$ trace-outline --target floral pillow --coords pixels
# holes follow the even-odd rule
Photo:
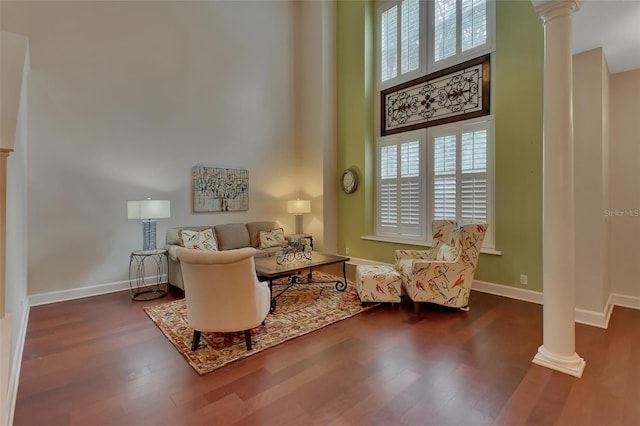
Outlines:
[[[181,240],[185,248],[190,249],[213,251],[218,251],[217,242],[211,228],[200,231],[195,231],[183,229],[180,233]]]
[[[259,231],[259,248],[263,249],[271,247],[283,246],[285,242],[284,230],[282,228],[278,228],[270,231]]]

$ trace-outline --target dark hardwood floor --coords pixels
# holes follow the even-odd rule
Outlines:
[[[400,307],[382,306],[229,365],[202,377],[197,375],[141,309],[181,297],[178,291],[162,299],[148,302],[132,302],[127,291],[31,308],[17,397],[14,425],[326,425],[640,425],[640,311],[616,307],[607,330],[576,324],[576,351],[588,362],[581,380],[532,364],[532,359],[542,341],[542,306],[476,292],[472,294],[469,313],[426,305],[415,315],[411,304],[403,302]],[[353,278],[353,267],[347,273]]]

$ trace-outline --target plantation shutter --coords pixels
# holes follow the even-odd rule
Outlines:
[[[430,35],[430,67],[429,72],[459,63],[492,51],[493,47],[493,19],[495,7],[495,1],[491,0],[434,0],[430,10],[433,26],[429,27]]]
[[[401,4],[401,73],[403,74],[418,69],[420,56],[420,4],[419,0],[404,0]]]
[[[486,0],[462,0],[461,37],[461,51],[464,52],[473,48],[484,45],[487,41],[487,7]]]
[[[418,140],[401,144],[401,169],[400,174],[401,178],[400,185],[400,215],[402,224],[409,227],[418,226],[420,222],[420,175],[419,171],[420,163],[420,149]]]
[[[462,133],[461,140],[461,195],[460,218],[461,223],[483,222],[487,222],[487,132],[484,128],[483,130],[466,132]]]
[[[380,150],[380,176],[381,180],[379,200],[379,207],[380,221],[383,226],[396,226],[398,222],[397,212],[398,208],[397,170],[397,145],[390,145],[388,146],[382,146]]]
[[[426,131],[420,130],[381,138],[378,147],[378,161],[377,198],[376,203],[378,207],[376,223],[376,235],[399,237],[413,239],[426,239],[426,225],[427,221],[426,208],[425,170]]]
[[[434,178],[434,189],[433,208],[434,220],[457,220],[457,196],[456,173],[456,158],[457,136],[454,134],[434,138],[434,164],[433,168]]]
[[[452,56],[456,54],[457,36],[457,0],[435,0],[434,31],[434,57],[436,62]]]
[[[381,14],[380,21],[380,44],[381,66],[381,81],[385,81],[397,77],[398,33],[398,19],[397,6],[393,6]]]

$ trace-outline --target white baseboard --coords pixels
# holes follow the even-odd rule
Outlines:
[[[382,262],[374,261],[366,259],[350,257],[350,259],[347,263],[347,264],[351,264],[356,266],[361,265],[380,265],[395,266],[392,264],[390,264]]]
[[[18,338],[16,342],[16,348],[12,363],[10,367],[10,374],[7,389],[6,402],[8,409],[8,411],[2,421],[7,421],[6,425],[12,425],[14,416],[21,366],[29,316],[29,307],[25,300],[20,313],[14,320],[19,320],[18,334]]]
[[[611,295],[605,305],[603,312],[585,310],[577,308],[575,310],[575,322],[588,325],[606,329],[608,328],[608,324],[615,305],[612,303],[613,295]]]
[[[622,295],[613,293],[610,299],[615,306],[628,307],[626,308],[640,309],[640,297]]]
[[[64,301],[110,293],[129,289],[129,281],[121,281],[117,282],[104,284],[65,290],[44,293],[34,294],[29,296],[29,306],[36,306]]]
[[[538,304],[543,304],[543,297],[542,293],[524,289],[497,284],[476,280],[474,280],[472,286],[472,290],[474,290],[486,293],[510,298]]]
[[[586,310],[578,308],[575,309],[575,322],[606,329],[608,325],[614,306],[623,306],[638,309],[640,309],[640,298],[635,297],[612,294],[606,304],[602,312]],[[502,285],[482,281],[474,280],[472,287],[473,290],[510,298],[539,304],[543,304],[543,293]]]
[[[35,306],[52,303],[105,294],[126,290],[130,288],[129,280],[91,286],[51,292],[35,294],[29,296],[29,306]],[[149,282],[158,282],[158,276],[150,276],[146,278]],[[167,274],[163,274],[160,278],[160,282],[164,283],[168,282],[168,278]]]

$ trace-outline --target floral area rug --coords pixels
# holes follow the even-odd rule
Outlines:
[[[275,312],[268,314],[264,325],[251,330],[253,349],[247,352],[243,331],[232,333],[202,332],[199,348],[195,352],[190,349],[194,331],[188,326],[186,303],[184,299],[174,301],[152,307],[145,308],[145,312],[200,376],[208,373],[229,363],[249,356],[284,342],[314,331],[362,312],[374,306],[362,307],[353,283],[349,282],[346,290],[342,292],[336,291],[335,282],[339,278],[330,274],[313,271],[313,283],[306,283],[306,274],[301,279],[301,283],[295,285],[278,297]],[[284,285],[274,281],[273,293],[277,295]]]

